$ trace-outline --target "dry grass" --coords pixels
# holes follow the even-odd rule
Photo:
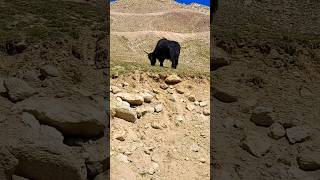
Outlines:
[[[209,15],[202,11],[195,9],[190,10],[190,7],[168,1],[163,2],[146,0],[140,1],[133,0],[125,1],[119,1],[111,6],[111,47],[110,51],[111,61],[111,70],[120,73],[126,73],[136,70],[166,73],[173,71],[181,75],[198,76],[209,76],[210,68],[210,48]],[[181,46],[181,51],[178,68],[177,70],[171,69],[171,61],[165,61],[166,68],[160,68],[159,63],[155,66],[151,67],[144,50],[149,52],[153,50],[158,40],[163,37],[179,42]],[[154,11],[147,11],[151,9]]]

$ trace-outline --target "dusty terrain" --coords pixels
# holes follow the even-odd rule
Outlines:
[[[319,10],[319,2],[311,1],[302,5],[297,1],[270,1],[266,2],[256,1],[245,1],[241,4],[239,1],[227,0],[221,2],[218,13],[214,18],[213,31],[214,38],[212,56],[212,66],[211,78],[213,86],[211,90],[213,96],[211,110],[212,117],[211,126],[212,131],[211,138],[211,169],[215,179],[226,179],[293,180],[319,180],[320,174],[320,140],[319,136],[320,130],[319,107],[320,79],[319,20],[319,13],[312,13]]]
[[[210,95],[209,66],[209,10],[201,6],[188,6],[179,4],[172,1],[153,1],[149,0],[137,1],[120,1],[111,5],[111,25],[111,47],[110,51],[111,61],[111,75],[112,73],[110,98],[111,104],[111,164],[111,179],[202,179],[210,179],[210,157],[209,153],[210,123],[209,99]],[[144,50],[148,52],[152,51],[157,41],[163,37],[178,41],[182,47],[179,63],[177,70],[173,70],[169,61],[165,62],[165,68],[160,68],[158,62],[155,67],[151,67]],[[177,79],[177,82],[170,82]]]
[[[108,73],[106,64],[107,60],[106,37],[107,32],[105,26],[105,6],[97,1],[58,1],[18,0],[8,1],[0,1],[0,68],[1,72],[0,79],[0,161],[0,180],[18,179],[53,180],[67,180],[106,179],[109,166],[109,136],[107,111],[108,85],[106,80]]]

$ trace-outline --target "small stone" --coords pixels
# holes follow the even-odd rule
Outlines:
[[[299,154],[297,158],[297,160],[299,168],[305,171],[313,171],[320,170],[320,154],[319,150],[314,151],[308,150],[309,151],[304,151]]]
[[[120,141],[125,141],[125,140],[127,136],[127,135],[126,131],[122,130],[121,131],[117,131],[114,136],[115,138],[116,139]]]
[[[176,74],[174,74],[169,76],[165,79],[165,83],[170,84],[168,85],[173,85],[181,82],[182,81],[180,77]]]
[[[196,144],[195,143],[190,146],[191,151],[196,152],[198,152],[200,149],[200,147]]]
[[[201,107],[203,107],[207,106],[208,103],[205,101],[203,101],[199,103],[200,108]]]
[[[170,95],[168,99],[173,102],[176,102],[176,98],[175,95]]]
[[[40,129],[40,124],[39,122],[33,115],[26,112],[25,111],[22,115],[22,120],[26,125],[35,130],[39,131]]]
[[[206,159],[202,158],[201,158],[198,160],[202,163],[206,163]]]
[[[192,103],[187,103],[186,108],[187,109],[190,111],[193,111],[195,107]]]
[[[189,96],[188,99],[189,101],[194,102],[195,102],[196,99],[195,96]]]
[[[168,94],[174,94],[174,93],[173,89],[169,89],[167,90]]]
[[[144,102],[149,103],[152,101],[153,97],[151,94],[147,93],[142,93],[143,99],[144,97]]]
[[[40,73],[44,78],[45,76],[45,78],[50,76],[51,77],[57,77],[59,76],[59,72],[56,67],[55,67],[52,65],[46,65],[40,68]]]
[[[159,90],[155,89],[153,89],[153,91],[155,94],[159,94],[161,92]]]
[[[139,107],[136,109],[137,115],[138,119],[139,118],[143,116],[147,113],[153,113],[155,110],[156,109],[150,106],[142,106],[144,107]]]
[[[177,121],[181,123],[182,121],[183,123],[184,119],[182,115],[178,115],[176,118]]]
[[[144,99],[141,95],[137,94],[123,93],[119,93],[117,94],[116,95],[116,96],[121,98],[124,101],[126,101],[132,105],[142,105],[144,101]]]
[[[161,89],[165,90],[169,88],[170,87],[166,84],[161,84],[160,87]]]
[[[156,110],[154,111],[158,113],[162,111],[163,111],[163,107],[162,104],[157,104],[159,105],[156,105],[154,109]]]
[[[119,154],[118,153],[117,158],[120,162],[129,163],[128,156],[127,156],[123,154]]]
[[[269,107],[268,107],[259,106],[254,109],[252,114],[251,117],[251,122],[258,126],[264,126],[268,127],[272,125],[274,122],[273,116],[272,115],[273,109]]]
[[[115,95],[116,94],[121,92],[121,89],[119,87],[115,86],[111,86],[112,91]]]
[[[9,78],[5,80],[4,84],[8,92],[9,98],[12,102],[15,102],[24,100],[36,94],[36,90],[31,87],[24,81],[17,78]]]
[[[195,106],[199,106],[200,102],[199,101],[195,101],[194,104]]]
[[[286,132],[282,125],[278,123],[275,123],[271,125],[269,134],[268,134],[271,138],[276,139],[276,140],[281,138],[281,137],[285,136]]]
[[[210,116],[210,109],[204,109],[203,112],[204,115],[206,116]]]
[[[152,122],[151,125],[152,128],[157,129],[162,129],[162,128],[159,123],[155,122]]]
[[[130,109],[126,108],[115,108],[115,117],[119,117],[118,118],[126,120],[126,121],[134,123],[137,119],[137,115],[136,112]]]
[[[264,136],[259,134],[259,133],[251,131],[248,131],[245,138],[242,142],[241,147],[245,150],[247,151],[254,156],[258,157],[262,157],[263,156],[268,152],[271,147],[271,143],[270,143],[269,139]]]
[[[234,96],[222,91],[217,89],[218,88],[213,88],[212,91],[212,96],[218,100],[225,103],[232,103],[238,101],[237,97]]]
[[[185,90],[180,87],[178,87],[177,89],[176,87],[176,92],[180,94],[184,94],[185,92]]]
[[[309,126],[303,125],[305,126],[301,125],[303,126],[297,126],[287,129],[286,130],[286,134],[290,143],[294,144],[295,143],[303,142],[309,138],[310,138],[311,134],[312,134],[311,129]]]

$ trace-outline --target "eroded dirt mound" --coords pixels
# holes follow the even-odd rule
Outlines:
[[[209,129],[210,123],[209,98],[210,94],[209,89],[209,81],[204,79],[181,78],[175,75],[167,76],[151,73],[142,73],[137,71],[134,75],[124,75],[111,80],[111,93],[110,97],[111,103],[111,179],[171,179],[209,179],[209,145],[210,133]]]

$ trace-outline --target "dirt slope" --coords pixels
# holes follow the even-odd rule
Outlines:
[[[312,12],[319,10],[319,1],[309,1],[303,5],[296,1],[244,1],[244,4],[239,1],[227,0],[221,2],[213,29],[214,39],[213,63],[217,68],[212,71],[213,94],[212,121],[211,127],[214,131],[211,137],[212,145],[211,149],[213,178],[219,179],[286,180],[292,179],[301,180],[307,179],[318,180],[320,176],[320,141],[319,137],[320,129],[319,119],[320,67],[319,40],[318,29],[320,21],[315,21],[319,15]]]

